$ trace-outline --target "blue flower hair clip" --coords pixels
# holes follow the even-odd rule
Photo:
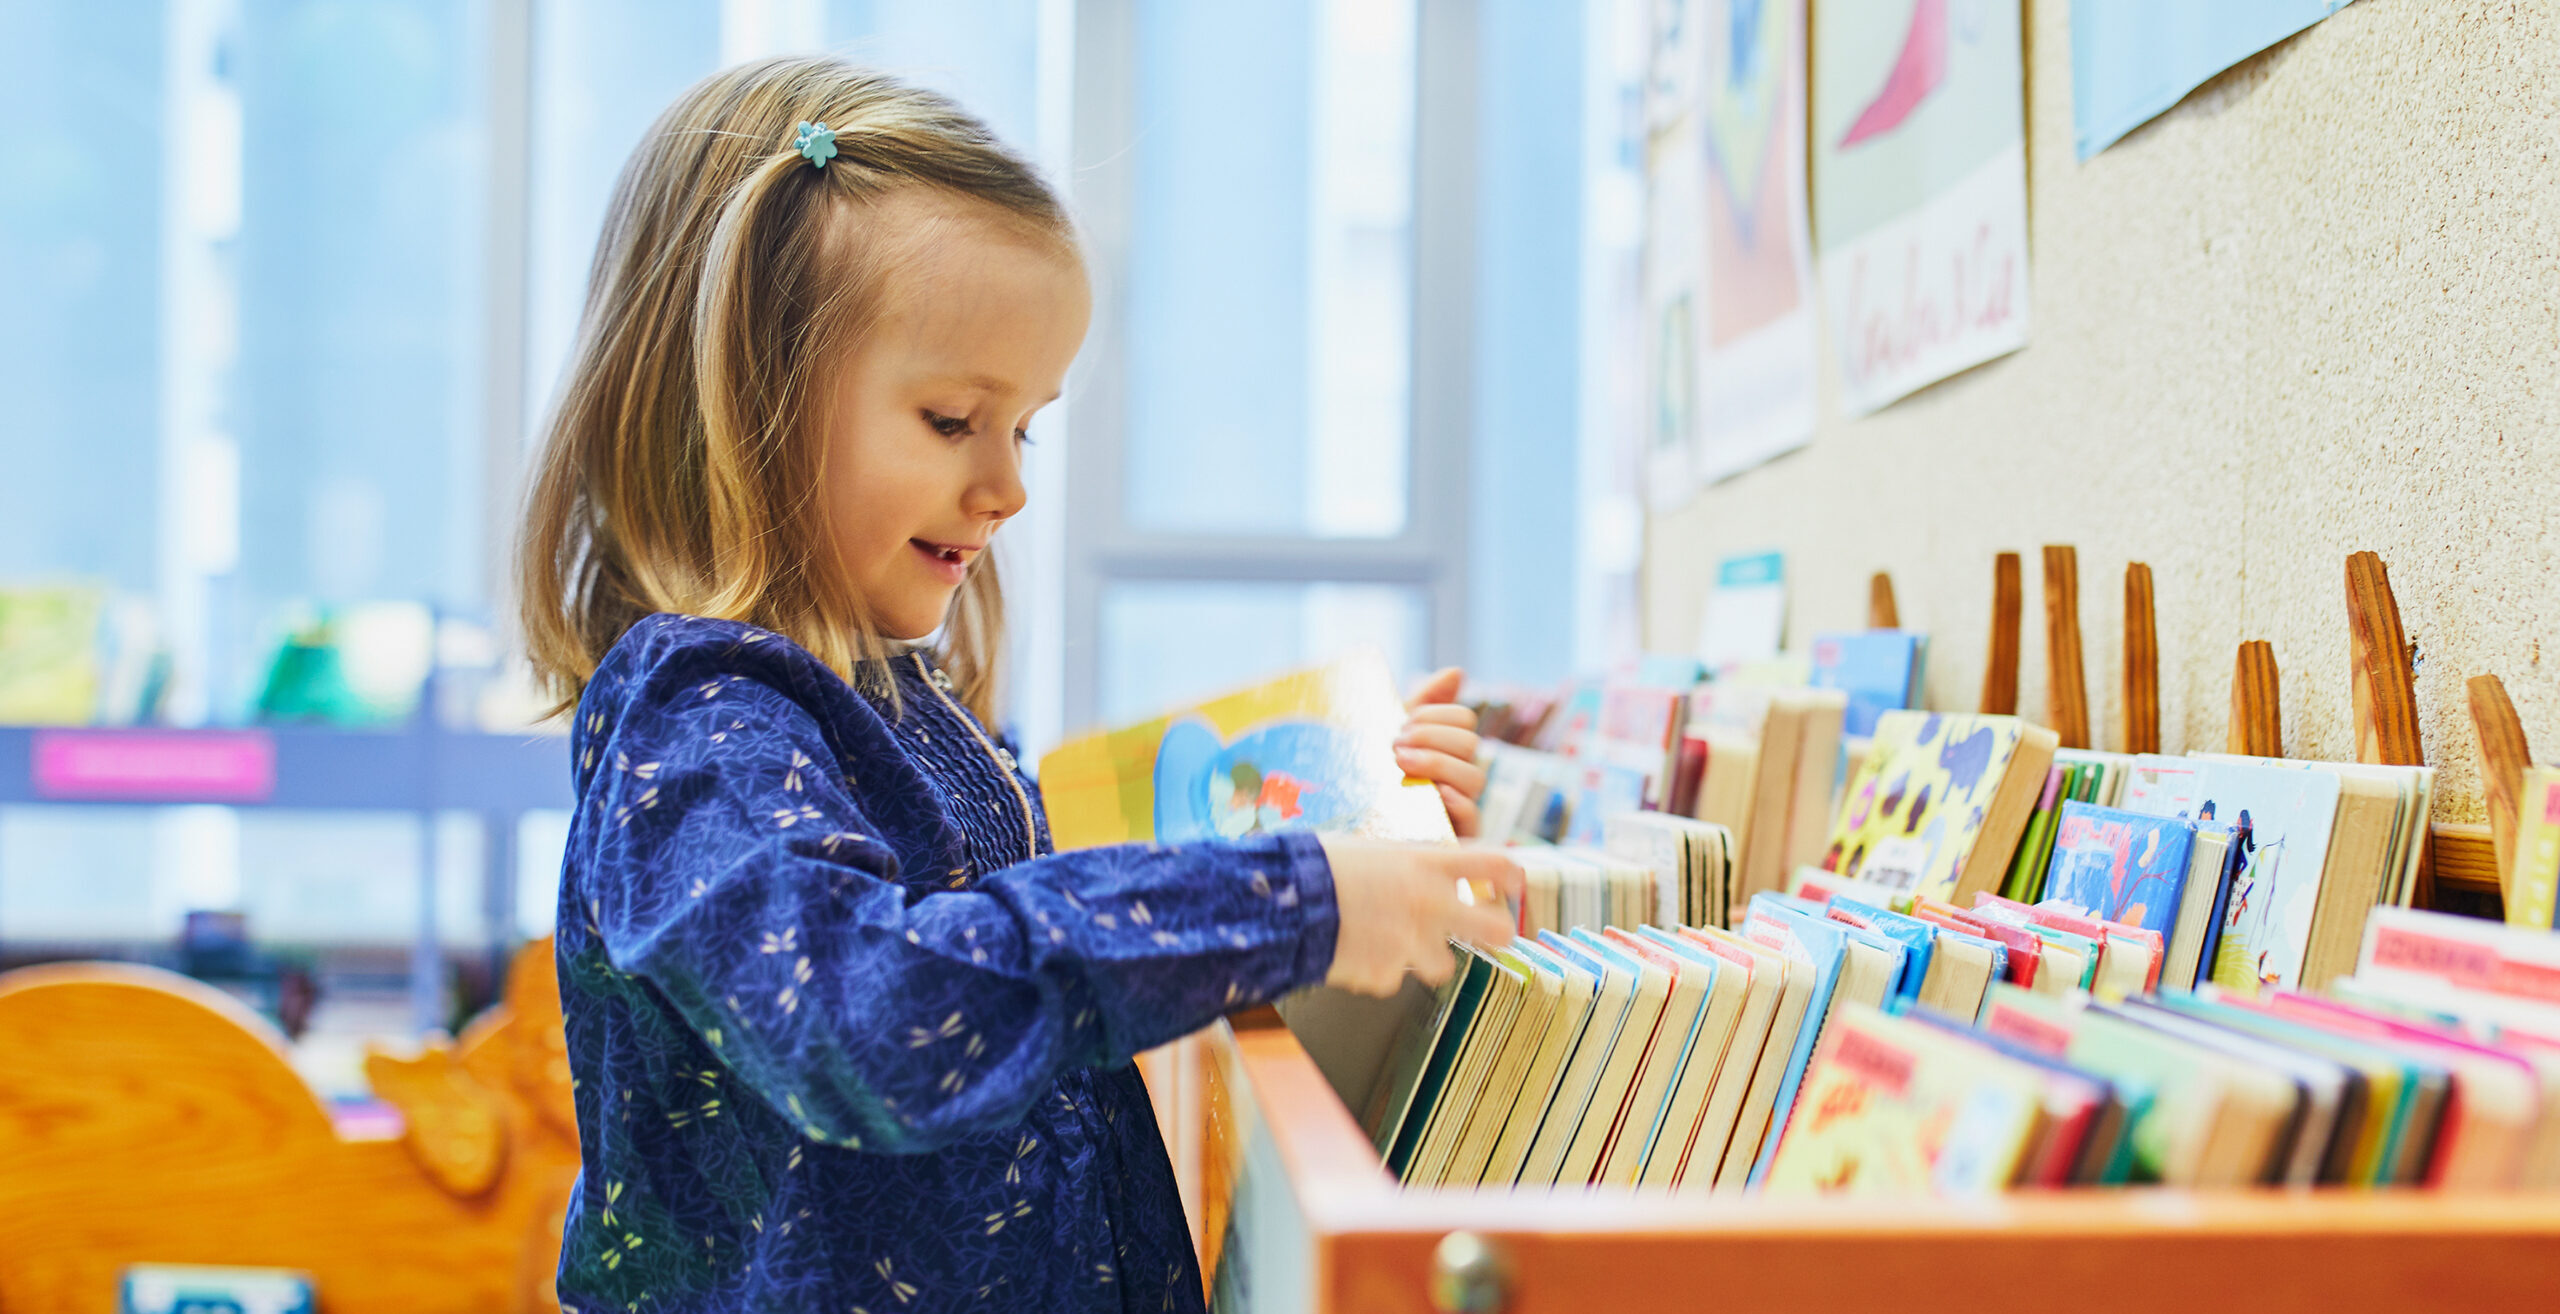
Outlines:
[[[803,121],[798,123],[794,148],[816,168],[823,170],[827,162],[838,155],[836,143],[837,133],[823,122],[814,123]]]

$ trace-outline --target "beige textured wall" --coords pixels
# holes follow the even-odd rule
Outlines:
[[[2132,559],[2156,571],[2165,747],[2221,748],[2235,646],[2269,638],[2281,664],[2285,748],[2292,757],[2352,758],[2343,559],[2361,548],[2384,556],[2414,644],[2426,758],[2442,767],[2438,820],[2481,818],[2463,681],[2484,671],[2504,677],[2540,760],[2560,759],[2560,262],[2560,17],[2551,3],[2367,0],[2232,70],[2085,165],[2070,148],[2069,0],[2030,0],[2028,64],[2032,316],[2029,346],[1853,423],[1827,418],[1808,448],[1708,490],[1648,524],[1644,612],[1651,645],[1686,650],[1716,557],[1765,544],[1786,550],[1792,575],[1789,639],[1864,623],[1868,574],[1892,571],[1905,625],[1932,633],[1927,705],[1966,711],[1978,705],[1996,550],[2026,557],[2021,711],[2046,707],[2039,544],[2078,546],[2085,658],[2097,746],[2121,747],[2122,569]]]

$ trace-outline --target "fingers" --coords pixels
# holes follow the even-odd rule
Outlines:
[[[1456,958],[1445,939],[1426,944],[1421,950],[1410,970],[1427,984],[1436,986],[1446,981],[1456,970]],[[1380,994],[1392,994],[1400,983],[1400,975],[1397,980],[1386,983]]]
[[[1412,750],[1442,753],[1472,765],[1481,742],[1479,736],[1470,729],[1451,725],[1426,723],[1418,719],[1407,724],[1395,741],[1395,746],[1399,754]]]
[[[1472,907],[1463,909],[1453,928],[1453,937],[1481,949],[1498,949],[1510,943],[1517,931],[1516,925],[1504,910],[1498,907]]]
[[[1481,831],[1481,811],[1475,799],[1444,783],[1434,784],[1449,817],[1454,834],[1463,839],[1476,837]]]
[[[1461,704],[1440,703],[1420,706],[1411,709],[1406,728],[1427,724],[1445,726],[1472,731],[1477,727],[1479,719],[1474,709]]]
[[[1454,878],[1492,886],[1503,898],[1515,904],[1521,901],[1525,892],[1525,876],[1518,865],[1498,852],[1483,850],[1471,850],[1450,855]]]
[[[1462,668],[1448,667],[1434,672],[1424,680],[1408,703],[1409,708],[1419,708],[1425,705],[1450,703],[1455,699],[1463,682],[1464,674]]]
[[[1446,754],[1425,750],[1398,749],[1395,757],[1399,767],[1408,777],[1448,786],[1471,798],[1481,795],[1486,781],[1486,773],[1474,764]]]

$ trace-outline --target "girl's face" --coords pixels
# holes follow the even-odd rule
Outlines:
[[[885,262],[882,315],[841,368],[824,423],[826,509],[839,562],[874,622],[893,640],[919,640],[938,628],[971,563],[988,548],[996,529],[1023,507],[1022,449],[1033,415],[1055,398],[1089,324],[1090,296],[1082,269],[1074,258],[1005,227],[1001,221],[928,196],[900,194],[879,201],[864,218],[888,234],[877,253]]]

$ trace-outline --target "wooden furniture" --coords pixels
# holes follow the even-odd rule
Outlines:
[[[116,963],[53,964],[0,975],[0,1311],[99,1314],[115,1310],[121,1269],[135,1263],[284,1267],[309,1273],[330,1314],[391,1314],[409,1311],[551,1311],[561,1223],[579,1157],[550,943],[528,943],[512,960],[504,1002],[476,1020],[457,1041],[406,1060],[375,1053],[366,1067],[377,1094],[403,1115],[400,1133],[348,1134],[286,1061],[283,1037],[227,995],[181,975]]]
[[[1200,1074],[1204,1262],[1222,1307],[1294,1314],[1468,1310],[1491,1314],[1653,1310],[1964,1311],[2013,1307],[2017,1281],[2063,1294],[2074,1311],[2151,1313],[2204,1291],[2258,1311],[2545,1308],[2560,1285],[2560,1197],[2275,1191],[2202,1195],[2152,1190],[2022,1193],[1990,1200],[1877,1202],[1648,1195],[1616,1190],[1577,1195],[1399,1190],[1354,1121],[1288,1031],[1219,1028],[1190,1041]]]
[[[2146,563],[2134,562],[2126,567],[2123,660],[2124,753],[2158,753],[2161,749],[2159,687],[2159,662],[2152,571]]]
[[[2466,688],[2469,710],[2474,723],[2481,778],[2501,895],[2512,871],[2524,774],[2531,766],[2529,746],[2519,718],[2499,676],[2488,674],[2472,677]]]
[[[2241,643],[2236,656],[2227,752],[2267,757],[2282,757],[2279,676],[2271,644],[2261,639]]]
[[[2062,747],[2082,749],[2093,747],[2090,732],[2077,591],[2076,548],[2066,545],[2048,545],[2043,548],[2043,587],[2046,609],[2046,625],[2049,722]]]
[[[2001,552],[1995,558],[1995,587],[1984,684],[1980,710],[1985,714],[2014,714],[2017,709],[2020,631],[2023,598],[2021,560],[2016,552]]]
[[[1877,571],[1870,577],[1869,628],[1877,630],[1895,630],[1900,628],[1898,607],[1889,572]]]

